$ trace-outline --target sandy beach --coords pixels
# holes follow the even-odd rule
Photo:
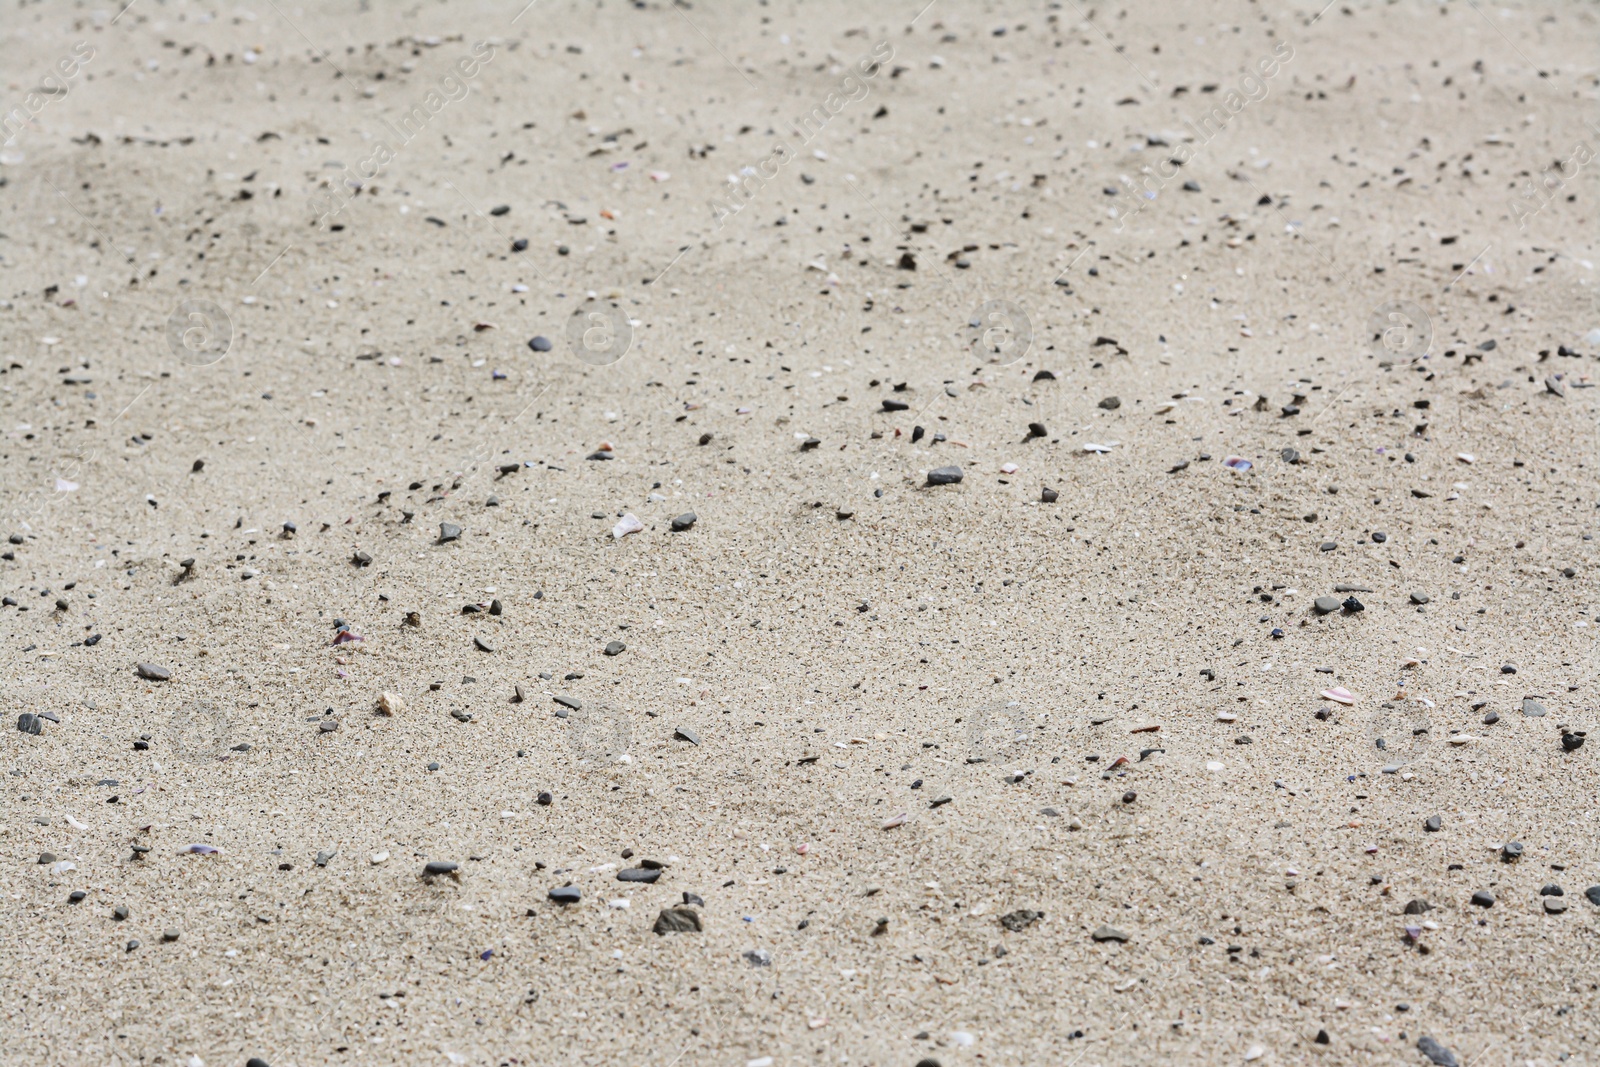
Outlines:
[[[1600,12],[1591,3],[1253,2],[494,2],[50,0],[0,14],[0,596],[0,768],[5,775],[0,1063],[272,1067],[344,1064],[966,1065],[1357,1064],[1549,1067],[1600,1062],[1600,730],[1596,245]]]

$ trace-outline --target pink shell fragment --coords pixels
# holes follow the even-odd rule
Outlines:
[[[211,855],[220,854],[220,849],[214,846],[202,843],[193,843],[179,850],[179,854],[188,853],[202,855]]]
[[[626,513],[613,528],[612,533],[614,540],[620,540],[626,535],[643,531],[645,527],[637,517],[631,513]]]
[[[1222,465],[1234,471],[1243,472],[1252,469],[1253,465],[1251,461],[1243,457],[1231,455],[1224,459]]]
[[[339,645],[354,642],[364,641],[363,637],[348,630],[344,630],[337,633],[333,640],[333,645]]]
[[[1346,705],[1353,705],[1356,699],[1354,695],[1342,686],[1323,690],[1318,694],[1326,699]]]
[[[882,829],[887,830],[895,828],[905,824],[909,815],[905,812],[901,812],[885,820],[882,824]]]

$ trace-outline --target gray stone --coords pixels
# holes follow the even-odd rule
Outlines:
[[[1531,697],[1524,697],[1522,704],[1522,711],[1525,717],[1542,717],[1547,715],[1547,709],[1538,701]]]
[[[1043,912],[1026,909],[1019,909],[1001,916],[999,920],[1002,926],[1009,931],[1018,932],[1034,924],[1044,917]]]
[[[1459,1067],[1458,1060],[1454,1054],[1430,1036],[1424,1035],[1418,1039],[1416,1047],[1425,1056],[1437,1067]]]
[[[29,713],[24,713],[19,716],[16,725],[18,730],[31,735],[40,735],[43,730],[43,721],[39,716]]]
[[[665,935],[671,933],[702,932],[703,928],[699,913],[688,907],[662,908],[652,928],[657,935]]]
[[[964,474],[959,466],[947,466],[930,470],[927,475],[927,486],[935,486],[953,484],[958,484],[963,480]]]
[[[433,860],[426,863],[423,872],[425,876],[431,876],[445,874],[453,874],[459,870],[459,864],[453,861]]]
[[[1492,907],[1495,902],[1494,898],[1487,890],[1479,890],[1472,895],[1471,899],[1471,903],[1476,906],[1487,908]]]
[[[1333,596],[1320,596],[1315,599],[1314,604],[1314,609],[1320,614],[1328,614],[1336,612],[1340,609],[1341,603],[1340,598]]]
[[[693,512],[687,512],[671,520],[671,529],[675,532],[683,532],[692,528],[697,521],[697,515]]]
[[[700,739],[694,731],[686,727],[677,727],[674,734],[675,738],[689,742],[698,747],[701,743]]]
[[[1424,828],[1426,832],[1439,832],[1442,828],[1442,820],[1441,816],[1435,815],[1429,817],[1424,824]]]
[[[625,651],[626,647],[624,643],[620,641],[615,640],[610,642],[605,646],[604,653],[608,656],[615,656]]]
[[[337,852],[319,851],[315,858],[315,863],[317,867],[326,867],[329,862],[336,856]]]
[[[579,902],[581,898],[581,887],[567,886],[551,888],[548,892],[548,898],[555,903],[565,905]]]
[[[635,868],[628,868],[619,870],[616,877],[618,881],[650,884],[656,882],[661,874],[661,869]]]
[[[146,663],[136,663],[136,671],[139,676],[145,679],[155,681],[166,681],[171,679],[171,671],[158,665]]]
[[[1093,932],[1091,936],[1093,940],[1097,942],[1116,941],[1120,943],[1130,941],[1130,935],[1110,925],[1102,925]]]
[[[1548,896],[1543,899],[1543,905],[1545,913],[1555,915],[1565,913],[1568,909],[1568,904],[1563,898],[1552,896]]]
[[[1102,409],[1108,411],[1117,410],[1121,405],[1121,401],[1119,397],[1115,396],[1109,396],[1099,401],[1097,406]]]
[[[764,949],[751,949],[742,953],[742,957],[755,967],[771,967],[771,953]]]
[[[439,544],[448,543],[456,540],[461,537],[463,532],[462,527],[456,524],[447,522],[441,522],[440,527]]]
[[[1585,891],[1585,895],[1591,904],[1600,907],[1600,885],[1590,887]]]
[[[583,705],[577,698],[565,695],[556,695],[553,699],[555,703],[571,710],[581,710]]]

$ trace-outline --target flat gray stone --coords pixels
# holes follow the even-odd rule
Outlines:
[[[1094,941],[1098,942],[1115,941],[1122,943],[1130,940],[1130,935],[1114,927],[1107,925],[1102,925],[1093,932],[1091,936]]]
[[[618,881],[650,884],[656,882],[662,874],[660,868],[652,869],[642,868],[628,868],[619,870],[616,877]]]
[[[1340,610],[1341,602],[1337,596],[1321,596],[1314,599],[1314,609],[1320,614],[1330,614]]]
[[[574,886],[555,887],[548,891],[548,897],[552,902],[564,905],[580,902],[581,897],[581,888]]]
[[[657,935],[665,935],[671,933],[702,932],[703,928],[699,913],[688,907],[662,908],[652,928]]]
[[[697,746],[701,744],[700,739],[696,733],[687,727],[679,727],[675,729],[674,737],[689,742]]]
[[[1524,697],[1522,704],[1522,712],[1527,717],[1542,717],[1547,715],[1547,709],[1538,701],[1531,697]]]
[[[963,480],[964,474],[959,466],[947,466],[929,470],[926,485],[931,486],[958,484]]]
[[[1418,1039],[1416,1047],[1425,1056],[1437,1067],[1459,1067],[1458,1060],[1454,1054],[1430,1036],[1424,1035]]]
[[[670,524],[673,532],[683,532],[688,530],[694,526],[697,521],[697,515],[693,512],[687,512],[672,519]]]
[[[439,543],[448,543],[456,540],[461,537],[463,532],[462,527],[456,524],[447,522],[441,522],[440,529]]]
[[[577,698],[564,695],[558,695],[553,698],[555,703],[571,710],[582,710],[582,704]]]
[[[625,651],[626,647],[624,643],[620,641],[611,641],[605,646],[604,653],[608,656],[615,656]]]
[[[156,665],[147,663],[136,663],[136,673],[142,678],[154,681],[165,681],[170,680],[172,676],[169,669]]]

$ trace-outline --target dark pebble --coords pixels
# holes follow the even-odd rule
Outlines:
[[[1053,503],[1057,502],[1059,498],[1059,494],[1056,489],[1045,487],[1041,493],[1041,503]]]
[[[1111,411],[1120,408],[1121,404],[1120,398],[1116,396],[1109,396],[1099,401],[1097,406],[1104,410]]]
[[[462,536],[463,530],[459,525],[447,522],[441,522],[440,529],[439,544],[448,543],[457,540]]]
[[[1574,752],[1584,744],[1585,738],[1585,731],[1578,731],[1576,732],[1563,732],[1561,739],[1561,743],[1565,752]]]
[[[882,410],[886,412],[896,412],[909,410],[910,405],[908,403],[891,399],[884,399],[882,402]]]
[[[688,512],[678,516],[671,520],[671,529],[675,532],[683,532],[688,530],[694,526],[697,521],[697,515],[693,512]]]
[[[19,716],[16,725],[18,730],[31,735],[40,735],[43,730],[43,721],[39,716],[29,713],[24,713]]]
[[[581,887],[567,886],[553,888],[548,891],[548,897],[552,902],[563,905],[578,903],[581,898]]]
[[[960,483],[963,479],[964,475],[960,467],[954,466],[948,466],[930,470],[927,475],[927,486],[934,486]]]
[[[1487,908],[1492,907],[1495,902],[1494,898],[1487,890],[1479,890],[1472,895],[1471,899],[1471,903],[1476,906]]]
[[[626,647],[623,642],[614,640],[608,643],[604,649],[604,654],[608,656],[615,656],[625,651]]]
[[[1019,909],[1001,916],[999,920],[1002,926],[1010,932],[1020,932],[1045,917],[1043,912],[1026,909]]]
[[[536,802],[542,806],[550,806],[553,802],[553,795],[548,791],[542,791],[538,794]]]
[[[552,342],[546,337],[540,335],[534,337],[528,342],[528,346],[535,352],[547,352],[552,350]]]
[[[453,861],[435,860],[426,862],[423,872],[423,876],[432,876],[456,873],[459,869],[459,864]]]
[[[1501,856],[1503,862],[1514,862],[1522,857],[1524,850],[1524,846],[1519,842],[1513,841],[1507,843],[1502,847]]]
[[[1416,1047],[1425,1056],[1437,1067],[1459,1067],[1458,1060],[1454,1054],[1430,1036],[1424,1035],[1418,1039]]]
[[[1436,815],[1429,817],[1424,824],[1425,831],[1430,832],[1439,832],[1442,828],[1442,820],[1440,816]]]
[[[136,663],[136,672],[140,677],[154,681],[166,681],[171,679],[171,670],[153,664],[145,663]]]
[[[653,926],[653,931],[660,936],[672,933],[700,932],[704,929],[699,914],[691,908],[685,907],[662,908]]]
[[[616,877],[618,881],[644,883],[648,884],[656,882],[661,874],[661,869],[639,868],[627,868],[619,870]]]

